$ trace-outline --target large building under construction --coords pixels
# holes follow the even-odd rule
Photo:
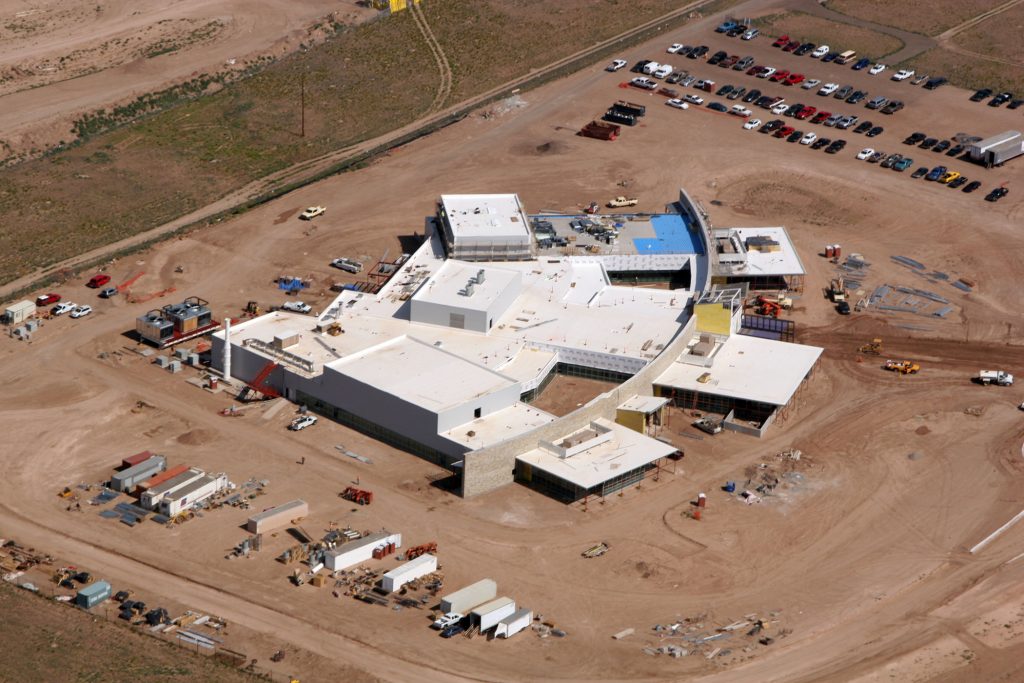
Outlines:
[[[710,289],[718,265],[713,233],[683,191],[664,214],[530,218],[516,195],[445,195],[423,243],[375,294],[345,290],[315,318],[278,311],[243,322],[214,335],[213,367],[447,468],[460,479],[461,494],[475,496],[517,480],[568,501],[630,485],[674,450],[644,432],[615,422],[621,407],[645,404],[655,394],[678,404],[711,404],[745,421],[736,428],[761,432],[788,402],[815,364],[821,349],[742,335],[739,291]],[[614,381],[618,386],[562,418],[529,405],[558,372]],[[624,283],[651,274],[682,284],[676,289],[637,288]],[[800,259],[779,252],[793,248],[787,237],[775,253],[795,272]],[[751,367],[736,371],[737,359],[749,360]]]

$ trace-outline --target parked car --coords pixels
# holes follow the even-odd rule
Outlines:
[[[99,294],[100,297],[109,299],[117,295],[119,290],[115,287],[107,287],[102,290]]]
[[[762,121],[756,118],[747,120],[743,125],[743,128],[747,130],[751,130],[761,125]]]
[[[708,65],[715,65],[717,64],[728,56],[728,53],[724,51],[717,51],[708,61]]]
[[[681,109],[688,109],[689,106],[686,102],[679,98],[674,98],[672,99],[666,100],[666,105],[676,108]]]
[[[804,134],[800,141],[800,144],[805,145],[810,145],[817,140],[817,134],[813,132],[809,132]]]
[[[923,88],[930,90],[934,90],[940,87],[949,81],[944,77],[934,77],[926,81]]]
[[[952,143],[948,140],[943,140],[933,147],[932,150],[933,152],[940,153],[944,152],[951,147]]]
[[[729,111],[728,107],[718,102],[712,102],[707,105],[707,108],[711,110],[725,113]]]
[[[731,20],[727,20],[715,28],[715,33],[726,33],[734,28],[739,25],[738,22]]]
[[[697,105],[701,105],[705,102],[702,97],[692,94],[686,94],[682,99],[691,104]]]
[[[887,66],[881,63],[877,63],[869,69],[869,74],[876,75],[881,73],[886,70]]]
[[[326,209],[322,206],[314,206],[306,208],[300,215],[299,218],[303,220],[310,220],[324,214]]]
[[[61,300],[61,295],[54,293],[48,293],[37,297],[36,302],[35,301],[37,307],[42,307],[57,303]]]
[[[971,181],[967,186],[963,188],[962,192],[967,193],[972,193],[981,187],[981,182],[977,181]]]
[[[731,93],[734,89],[732,85],[726,84],[721,87],[715,94],[719,96],[725,96]]]
[[[732,100],[736,100],[742,97],[746,92],[746,88],[739,86],[741,87],[734,88],[732,92],[728,94],[727,99]]]
[[[105,285],[111,281],[110,275],[104,274],[96,274],[87,282],[86,286],[91,288],[95,288],[97,289]]]
[[[620,59],[615,59],[607,66],[605,70],[609,72],[615,72],[620,70],[627,65],[627,61]]]
[[[884,132],[884,128],[880,126],[874,126],[867,132],[866,136],[870,138],[876,137]]]
[[[649,78],[643,77],[635,77],[629,83],[635,87],[647,90],[653,90],[658,87],[657,82]]]
[[[920,145],[920,149],[929,149],[935,146],[939,141],[935,138],[930,138],[930,137],[923,140]]]
[[[78,305],[70,301],[58,304],[51,309],[51,314],[55,316],[59,316],[73,311]]]
[[[821,82],[819,79],[811,79],[803,81],[800,86],[802,89],[809,90],[813,89],[819,86]]]
[[[761,127],[759,132],[768,134],[773,132],[784,126],[784,121],[776,119],[766,123]]]
[[[792,40],[783,46],[782,50],[786,52],[793,52],[800,47],[801,43],[797,40]]]
[[[669,76],[674,70],[671,64],[661,64],[650,73],[656,78],[663,79]]]
[[[784,69],[775,71],[772,75],[769,76],[769,80],[773,82],[779,82],[787,78],[790,74],[789,70]]]
[[[312,415],[304,415],[294,419],[289,425],[287,429],[294,431],[299,431],[308,427],[316,424],[318,420],[316,416]]]
[[[979,90],[978,90],[970,97],[970,101],[975,102],[979,102],[993,95],[993,90],[989,88],[984,88]]]
[[[811,120],[811,123],[816,124],[821,124],[833,115],[829,112],[825,111],[818,111]]]
[[[782,35],[777,38],[772,44],[772,46],[777,48],[782,47],[789,43],[790,39],[788,35]]]
[[[810,106],[804,106],[800,111],[793,115],[795,119],[802,120],[806,120],[813,116],[817,111],[816,107]]]
[[[330,265],[350,273],[357,274],[362,271],[362,263],[353,259],[345,258],[336,258],[331,261]]]
[[[465,631],[465,628],[460,624],[456,624],[446,628],[441,631],[440,636],[447,639],[455,636]]]
[[[653,60],[640,60],[629,70],[633,73],[643,74],[645,67]]]
[[[740,58],[736,55],[731,55],[719,62],[717,66],[720,68],[731,68],[738,63]]]
[[[830,154],[835,154],[839,152],[844,148],[846,144],[845,140],[840,139],[833,142],[827,147],[825,151]]]
[[[687,56],[688,58],[695,59],[701,58],[709,52],[709,47],[702,45],[693,49]]]
[[[856,61],[852,67],[853,70],[858,71],[868,67],[871,63],[871,60],[865,57]]]
[[[82,306],[77,306],[70,312],[70,317],[75,319],[83,317],[88,315],[92,313],[92,308],[88,305],[80,305]]]
[[[666,78],[666,83],[672,84],[676,84],[680,82],[687,75],[686,72],[675,71]]]
[[[881,108],[888,103],[888,99],[883,96],[877,96],[869,101],[866,105],[867,108],[876,110]]]
[[[924,82],[928,80],[929,76],[922,74],[915,77],[911,82],[912,85],[919,85]]]
[[[961,175],[948,183],[948,187],[956,189],[964,185],[968,182],[968,178]]]
[[[826,96],[830,95],[834,93],[839,89],[839,85],[836,83],[827,83],[819,90],[817,94],[822,96]]]
[[[746,118],[751,116],[753,112],[749,109],[740,105],[733,105],[729,111],[730,114]]]
[[[782,85],[790,86],[799,84],[803,82],[806,77],[802,74],[797,73],[788,75]]]
[[[997,107],[1009,101],[1013,98],[1013,94],[1010,92],[1002,92],[995,96],[988,104],[989,106],[993,107]]]
[[[290,301],[284,303],[281,308],[284,310],[306,314],[310,313],[313,309],[307,304],[300,301]]]
[[[823,123],[824,126],[829,127],[833,127],[837,125],[840,120],[844,118],[842,115],[837,113],[832,115],[826,119]]]
[[[899,154],[890,154],[880,163],[880,167],[885,168],[892,168],[894,164],[901,160],[902,156]]]
[[[749,28],[741,36],[742,40],[748,41],[753,39],[759,35],[759,30],[756,28]]]
[[[886,153],[882,151],[876,151],[866,160],[870,163],[877,163],[886,157]]]
[[[870,130],[873,124],[869,121],[864,121],[857,126],[852,132],[856,134],[861,134],[865,133]]]
[[[948,169],[944,166],[936,166],[924,177],[928,181],[938,181],[946,173]]]
[[[674,54],[678,53],[686,47],[685,45],[678,43],[674,43],[667,48],[667,53]]]
[[[995,202],[1008,194],[1008,189],[1004,187],[1000,187],[994,189],[986,195],[985,200],[991,202]]]
[[[761,97],[762,95],[761,91],[756,89],[752,89],[743,97],[742,101],[745,103],[752,103]]]
[[[829,53],[830,49],[829,45],[821,45],[814,49],[811,53],[811,58],[819,58],[823,57]]]
[[[1024,99],[1015,99],[1008,104],[1008,109],[1016,109],[1023,105],[1024,105]]]
[[[922,132],[916,132],[904,139],[904,144],[915,145],[924,140],[928,136]]]
[[[833,97],[837,99],[843,100],[853,93],[854,89],[851,85],[847,85],[840,88],[834,92]]]
[[[836,306],[837,312],[841,315],[850,315],[851,311],[851,307],[847,301],[840,301]]]
[[[857,104],[865,99],[867,93],[859,90],[855,90],[850,96],[846,98],[846,102],[852,104]]]
[[[811,150],[817,150],[830,145],[832,141],[828,138],[818,138],[811,146]]]
[[[919,167],[911,176],[914,180],[922,177],[929,173],[929,169],[925,167]]]
[[[836,128],[844,130],[854,125],[857,121],[858,117],[853,115],[849,115],[841,118],[835,125]]]
[[[902,81],[912,77],[915,73],[915,71],[910,69],[902,69],[892,74],[891,80],[896,81]]]
[[[754,63],[754,56],[746,56],[738,61],[732,66],[733,70],[740,71],[744,71],[751,67]]]
[[[780,115],[784,113],[789,107],[785,102],[780,102],[771,107],[771,111],[773,114]]]
[[[897,100],[892,100],[881,109],[881,113],[888,115],[891,115],[903,109],[904,107],[904,102]]]
[[[909,157],[902,157],[892,165],[894,171],[903,172],[909,168],[913,163],[913,159]]]
[[[827,63],[835,61],[839,57],[841,53],[837,51],[831,51],[821,58],[822,63]]]
[[[757,78],[768,79],[776,73],[777,69],[773,67],[767,66],[766,67],[762,67],[761,71],[756,75]]]
[[[801,45],[792,53],[797,56],[803,56],[811,52],[816,48],[815,44],[807,42]]]
[[[873,148],[864,148],[855,156],[859,160],[866,160],[876,152]]]

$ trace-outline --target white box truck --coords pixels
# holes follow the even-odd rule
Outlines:
[[[1013,375],[1001,370],[983,370],[979,372],[978,380],[981,384],[986,385],[995,384],[1001,386],[1011,386],[1013,383]]]

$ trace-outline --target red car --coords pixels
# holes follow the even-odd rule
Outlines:
[[[782,138],[787,137],[794,132],[795,128],[790,126],[784,126],[776,131],[774,135],[777,138]]]
[[[761,65],[754,65],[747,70],[747,75],[757,76],[768,67]]]
[[[800,41],[794,40],[789,42],[783,47],[783,51],[792,52],[799,48],[801,44]]]
[[[800,120],[805,120],[811,117],[817,111],[815,107],[811,106],[806,106],[801,111],[794,115],[794,118]]]
[[[88,282],[86,286],[93,288],[98,288],[110,282],[111,278],[108,274],[97,274],[92,277]]]
[[[788,77],[790,73],[788,70],[783,69],[778,71],[768,78],[773,82],[779,82]]]
[[[61,295],[54,293],[49,293],[44,295],[37,297],[36,302],[37,307],[41,307],[56,303],[61,300]]]
[[[827,111],[819,111],[810,122],[816,124],[821,124],[830,117],[831,117],[831,113]]]
[[[805,80],[805,76],[802,74],[791,74],[785,79],[784,85],[790,86],[798,84]]]
[[[790,40],[788,35],[784,35],[779,37],[773,42],[772,47],[782,47],[786,45]]]

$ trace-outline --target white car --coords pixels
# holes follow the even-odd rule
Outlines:
[[[877,63],[869,69],[869,74],[876,75],[881,73],[886,70],[887,66],[881,63]]]
[[[746,31],[741,36],[742,40],[748,41],[753,39],[759,35],[759,30],[756,28],[751,28]]]
[[[817,94],[824,96],[830,95],[839,89],[839,85],[836,83],[827,83],[819,89]]]
[[[290,301],[282,304],[282,309],[285,310],[306,314],[311,312],[312,308],[306,303],[299,301]]]
[[[312,415],[305,415],[297,418],[291,422],[288,428],[294,431],[298,431],[317,423],[317,417]]]
[[[299,217],[304,220],[310,220],[325,213],[325,207],[321,206],[312,206],[314,207],[309,207],[302,212]]]
[[[620,70],[626,66],[627,66],[627,61],[620,59],[615,59],[607,66],[605,70],[609,72],[614,72]]]
[[[805,81],[801,85],[802,89],[810,90],[820,85],[821,81],[818,79],[810,79]]]
[[[896,81],[902,81],[907,79],[915,75],[915,70],[904,69],[896,72],[891,78],[891,80]]]
[[[643,67],[642,72],[647,75],[653,75],[654,71],[661,67],[661,64],[655,61],[651,61]]]
[[[768,66],[762,72],[757,75],[758,78],[766,79],[773,75],[777,70],[776,68]]]
[[[819,58],[824,56],[829,53],[830,49],[829,45],[821,45],[815,49],[811,52],[811,56],[815,58]]]
[[[674,70],[671,64],[661,64],[657,69],[653,71],[652,75],[656,77],[662,79],[668,77]]]
[[[55,316],[59,316],[73,311],[77,306],[77,304],[70,302],[64,302],[58,304],[52,309],[51,314]]]
[[[670,46],[666,51],[671,54],[675,54],[679,52],[684,46],[683,44],[675,43]]]
[[[81,306],[77,306],[71,311],[70,316],[72,318],[79,318],[83,317],[92,313],[92,308],[88,305]]]
[[[734,105],[729,112],[732,115],[743,117],[750,117],[753,113],[751,110],[741,105]]]
[[[658,87],[657,82],[645,77],[636,77],[631,80],[631,85],[643,89],[652,90]]]
[[[775,105],[770,109],[773,114],[779,115],[783,114],[790,106],[789,104],[783,101]]]
[[[856,158],[859,160],[865,160],[869,158],[875,154],[875,150],[871,148],[864,148],[857,154]]]
[[[760,119],[754,118],[755,119],[750,119],[746,121],[743,125],[743,129],[751,130],[757,128],[761,125],[762,121]]]
[[[691,104],[702,105],[704,102],[703,98],[693,94],[686,94],[682,99]]]
[[[818,136],[813,132],[808,132],[799,140],[800,144],[805,145],[809,145],[816,141]]]
[[[679,109],[688,109],[689,106],[683,99],[674,98],[666,101],[666,105]]]

